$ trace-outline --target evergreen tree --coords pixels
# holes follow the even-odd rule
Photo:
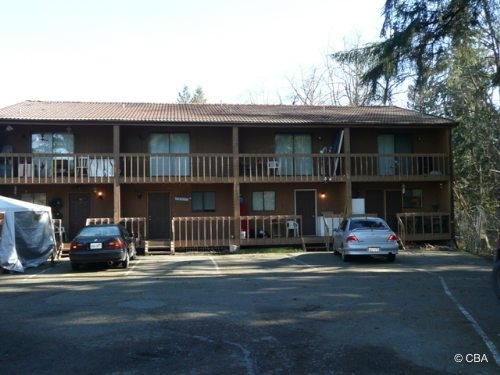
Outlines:
[[[208,101],[207,100],[204,95],[203,89],[199,86],[197,88],[194,93],[195,94],[191,94],[189,88],[185,85],[183,89],[183,91],[178,93],[177,103],[182,104],[204,104]]]

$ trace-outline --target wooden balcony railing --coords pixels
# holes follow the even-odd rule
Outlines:
[[[240,154],[237,161],[238,171],[234,169],[233,154],[210,154],[174,154],[122,153],[116,161],[111,153],[69,154],[41,154],[25,153],[7,154],[0,154],[0,183],[112,183],[117,176],[122,183],[207,182],[231,182],[238,174],[242,182],[267,182],[271,181],[294,182],[345,181],[348,171],[346,167],[346,158],[344,154]],[[449,158],[446,154],[352,154],[350,158],[350,178],[360,180],[429,178],[441,179],[450,175]]]
[[[241,154],[239,159],[240,177],[245,181],[267,181],[271,180],[288,181],[331,181],[340,179],[345,176],[345,155],[339,154]]]
[[[450,176],[449,157],[444,154],[355,154],[351,156],[351,176],[365,178],[380,178],[380,177],[401,179],[413,177],[437,177]]]
[[[451,239],[450,214],[442,212],[422,212],[414,213],[406,212],[406,213],[397,213],[398,227],[398,235],[404,243],[408,241],[422,241],[443,240],[447,240]]]
[[[115,172],[115,163],[112,154],[53,154],[32,153],[28,154],[0,154],[0,182],[7,183],[59,183],[112,182]]]
[[[232,159],[232,154],[170,154],[121,154],[120,159],[120,171],[123,182],[190,182],[194,181],[199,182],[223,182],[234,175]]]

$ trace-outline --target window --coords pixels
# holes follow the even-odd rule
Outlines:
[[[265,191],[263,192],[253,192],[252,197],[252,211],[275,211],[275,191]]]
[[[149,136],[149,152],[152,154],[161,154],[159,155],[152,155],[150,163],[151,176],[190,176],[190,158],[187,156],[182,156],[178,154],[189,154],[190,146],[189,134],[185,133],[156,133]],[[167,156],[163,154],[174,154],[171,156]]]
[[[408,189],[403,195],[403,208],[408,209],[413,209],[422,208],[423,206],[423,193],[421,189]]]
[[[45,205],[47,204],[46,199],[46,194],[44,193],[25,193],[21,194],[21,200],[27,202],[41,205]]]
[[[74,135],[71,133],[33,133],[31,139],[31,146],[33,154],[47,154],[33,158],[33,162],[35,170],[37,176],[51,176],[53,171],[52,170],[54,160],[60,161],[67,166],[71,168],[73,161],[73,155],[63,155],[66,154],[74,154]],[[61,154],[61,156],[53,157],[48,154]]]
[[[215,192],[192,192],[191,197],[192,211],[197,212],[215,212]]]
[[[286,156],[277,156],[277,158],[280,163],[280,174],[285,175],[290,175],[305,176],[312,175],[313,171],[313,164],[312,157],[306,155],[312,153],[312,139],[310,135],[304,134],[277,134],[275,137],[275,151],[277,155],[282,154],[286,154]]]

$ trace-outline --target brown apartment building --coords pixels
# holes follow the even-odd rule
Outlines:
[[[372,214],[384,218],[404,241],[451,240],[453,236],[452,167],[451,131],[458,124],[454,121],[392,106],[363,107],[256,105],[59,102],[27,101],[0,109],[0,195],[53,206],[54,217],[59,218],[68,242],[86,222],[123,221],[142,243],[178,249],[265,245],[329,245],[329,234],[345,214]]]

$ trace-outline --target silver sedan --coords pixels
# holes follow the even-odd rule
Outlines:
[[[343,220],[338,228],[333,231],[333,248],[336,253],[340,253],[344,261],[348,261],[351,256],[381,255],[386,257],[389,262],[394,261],[399,248],[399,244],[397,236],[383,219],[376,217],[348,217]]]

